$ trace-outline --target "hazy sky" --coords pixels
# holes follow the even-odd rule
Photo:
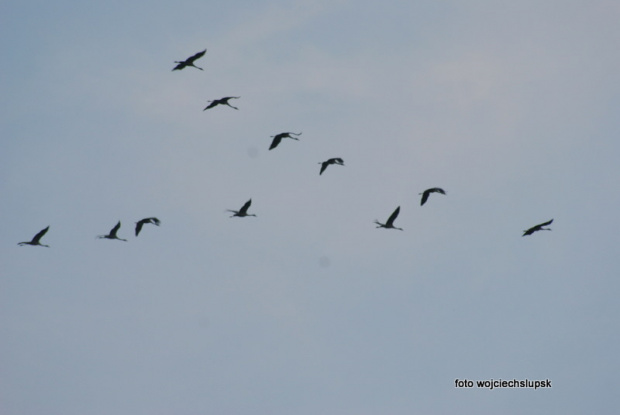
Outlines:
[[[616,1],[318,1],[7,1],[0,4],[0,119],[3,131],[0,158],[0,409],[2,415],[194,415],[205,414],[326,415],[444,414],[449,413],[562,414],[611,413],[618,408],[620,284],[619,154],[620,150],[620,4]],[[455,388],[455,379],[552,380],[552,389]],[[405,231],[376,229],[373,220],[384,221],[397,206],[402,206],[396,224]],[[17,245],[50,224],[46,248]],[[175,62],[207,48],[195,68],[171,72]],[[269,152],[270,136],[282,131],[302,132],[299,142],[288,139]],[[202,112],[208,100],[237,95],[236,110],[221,106]],[[134,222],[153,215],[162,220],[160,228],[147,224],[138,238],[133,235]],[[447,190],[420,207],[418,192],[435,185]],[[524,229],[553,218],[552,231],[521,237]],[[251,197],[253,218],[231,218],[227,209],[238,209]],[[120,236],[129,242],[97,240],[121,220]],[[331,166],[319,177],[319,161],[342,156],[346,166]]]

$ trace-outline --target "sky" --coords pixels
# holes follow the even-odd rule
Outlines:
[[[4,415],[196,415],[200,414],[339,415],[481,413],[610,413],[618,408],[620,286],[618,165],[620,122],[620,5],[615,1],[351,1],[347,0],[277,1],[22,1],[6,0],[0,6],[0,120],[1,124],[0,179],[0,411]],[[456,387],[455,380],[551,380],[551,389]],[[377,229],[374,220],[385,221],[398,205],[401,209],[395,225],[405,230]],[[172,72],[175,63],[207,48],[195,67]],[[270,152],[271,135],[288,131],[302,133],[298,141],[287,139]],[[18,245],[49,225],[43,247]],[[155,215],[162,226],[145,225],[138,238],[133,235],[134,222]],[[553,218],[552,230],[522,237],[523,230]],[[319,176],[319,161],[341,156],[346,166],[331,166]],[[250,198],[255,217],[229,218]],[[231,104],[203,111],[209,100],[239,95]],[[434,194],[420,207],[420,191],[441,186],[447,195]],[[99,239],[120,220],[119,241]]]

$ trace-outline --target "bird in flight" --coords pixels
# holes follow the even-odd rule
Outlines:
[[[128,241],[125,239],[119,238],[117,237],[117,233],[121,226],[121,221],[119,221],[111,230],[108,235],[101,235],[97,236],[97,238],[102,239],[115,239],[123,241]]]
[[[329,165],[334,164],[340,165],[344,166],[344,162],[342,158],[331,158],[323,162],[319,162],[318,164],[321,164],[320,175],[324,172]]]
[[[551,231],[552,230],[548,228],[544,228],[544,226],[546,226],[550,225],[553,221],[553,219],[550,220],[544,223],[539,224],[530,228],[527,230],[525,230],[523,235],[521,236],[525,236],[530,235],[537,231],[543,230],[547,230]]]
[[[394,220],[398,217],[400,210],[400,206],[398,206],[388,219],[385,224],[380,223],[376,219],[374,223],[378,225],[377,228],[396,229],[397,229],[402,231],[404,229],[396,227],[393,224]]]
[[[23,242],[18,243],[19,246],[28,245],[39,246],[48,247],[50,246],[46,245],[40,243],[40,239],[46,234],[49,229],[49,225],[36,234],[31,241]]]
[[[271,144],[269,148],[269,150],[271,150],[277,147],[280,143],[283,138],[290,138],[296,140],[299,138],[293,137],[293,135],[298,136],[300,136],[302,133],[283,132],[270,137],[274,138],[273,139]]]
[[[226,105],[234,109],[238,110],[238,108],[231,105],[227,102],[231,99],[238,99],[241,97],[235,97],[231,96],[229,97],[225,97],[218,99],[210,101],[207,101],[211,103],[206,107],[202,110],[204,111],[208,109],[212,108],[218,105]]]
[[[428,198],[431,193],[437,193],[444,194],[445,196],[446,192],[443,189],[439,188],[431,188],[426,190],[422,193],[419,193],[422,195],[421,202],[421,206],[425,204]]]
[[[183,61],[176,61],[174,62],[178,64],[173,68],[173,72],[175,70],[181,70],[188,66],[191,66],[201,70],[203,70],[203,68],[201,68],[195,65],[194,62],[204,56],[206,52],[206,49],[202,51],[197,53]]]
[[[137,237],[141,230],[144,224],[153,224],[157,226],[161,225],[160,224],[160,220],[158,218],[154,217],[149,217],[151,218],[146,218],[136,222],[135,232],[135,236]]]
[[[252,200],[250,199],[242,206],[240,210],[236,211],[237,210],[227,210],[227,211],[235,213],[230,217],[241,217],[252,216],[256,217],[256,215],[254,214],[248,214],[247,212],[250,206],[251,206]]]

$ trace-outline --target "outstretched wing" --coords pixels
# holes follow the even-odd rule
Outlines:
[[[550,220],[544,223],[542,223],[536,226],[539,228],[541,228],[545,226],[550,225],[553,221],[553,219]]]
[[[321,163],[319,164],[321,164],[320,175],[324,172],[330,163],[329,164],[329,160]]]
[[[430,194],[430,190],[425,190],[422,195],[421,201],[420,205],[423,206],[426,202],[427,201]]]
[[[186,65],[190,64],[204,56],[206,52],[206,49],[202,51],[197,53],[190,57],[185,60]]]
[[[277,147],[280,143],[282,139],[282,136],[279,134],[275,136],[269,148],[269,150],[271,150]]]
[[[39,243],[40,239],[46,234],[49,229],[49,226],[39,232],[35,235],[31,242],[35,244],[38,243]]]
[[[400,210],[400,206],[398,206],[392,214],[391,214],[386,223],[386,226],[389,227],[393,226],[393,224],[394,220],[398,217]]]
[[[115,237],[116,237],[116,235],[121,226],[121,221],[119,221],[115,227],[110,231],[110,236]]]
[[[244,205],[243,205],[239,212],[241,214],[247,214],[247,211],[251,205],[252,202],[250,198]]]
[[[202,110],[204,111],[208,109],[212,108],[220,104],[220,100],[212,100],[209,105]]]
[[[147,220],[148,219],[143,219],[136,223],[135,234],[136,238],[138,236],[144,224]]]

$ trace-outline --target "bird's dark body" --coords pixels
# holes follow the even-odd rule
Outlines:
[[[238,110],[238,108],[231,105],[228,101],[231,99],[238,99],[241,97],[234,97],[230,96],[232,97],[225,97],[218,99],[210,101],[209,100],[210,104],[202,110],[204,111],[208,109],[210,109],[218,105],[226,105],[234,109]]]
[[[553,219],[552,219],[548,221],[537,225],[525,230],[522,236],[527,236],[532,234],[535,232],[542,230],[547,230],[551,231],[552,230],[548,228],[544,228],[544,226],[546,226],[550,225],[553,221]]]
[[[240,217],[253,216],[257,216],[254,214],[248,214],[247,212],[252,203],[252,200],[250,199],[242,206],[240,210],[237,211],[233,210],[228,210],[228,211],[233,213],[234,214],[230,217]]]
[[[395,227],[393,224],[395,220],[398,216],[400,211],[400,206],[398,206],[388,219],[384,225],[376,220],[374,223],[378,225],[377,228],[396,229],[403,231],[402,230],[404,229]]]
[[[26,245],[39,246],[48,247],[50,246],[46,245],[40,243],[40,239],[46,234],[49,229],[49,225],[47,227],[43,229],[36,234],[31,241],[21,242],[17,244],[21,246]]]
[[[99,235],[98,238],[101,239],[114,239],[124,241],[128,241],[125,239],[120,238],[116,235],[121,226],[121,221],[119,221],[112,229],[107,235]]]
[[[158,226],[159,226],[161,222],[158,218],[154,217],[149,217],[151,218],[146,218],[136,222],[135,233],[136,238],[139,234],[142,228],[145,224],[152,224]]]
[[[334,164],[340,165],[344,166],[344,162],[342,158],[331,158],[323,162],[319,162],[320,165],[321,163],[320,176],[324,172],[329,165]]]
[[[206,52],[206,49],[202,51],[197,53],[183,61],[176,61],[174,62],[178,64],[173,68],[173,72],[175,70],[181,70],[188,66],[191,66],[201,70],[203,70],[203,68],[201,68],[195,65],[194,62],[204,56]]]
[[[426,202],[428,199],[430,194],[433,193],[437,193],[444,194],[445,196],[446,192],[443,189],[439,188],[431,188],[426,190],[422,193],[422,196],[420,205],[423,206]]]
[[[271,144],[269,148],[269,150],[271,150],[277,147],[280,143],[283,138],[290,138],[296,140],[299,138],[293,137],[293,135],[298,136],[302,134],[302,133],[283,132],[270,137],[274,138],[273,139]]]

